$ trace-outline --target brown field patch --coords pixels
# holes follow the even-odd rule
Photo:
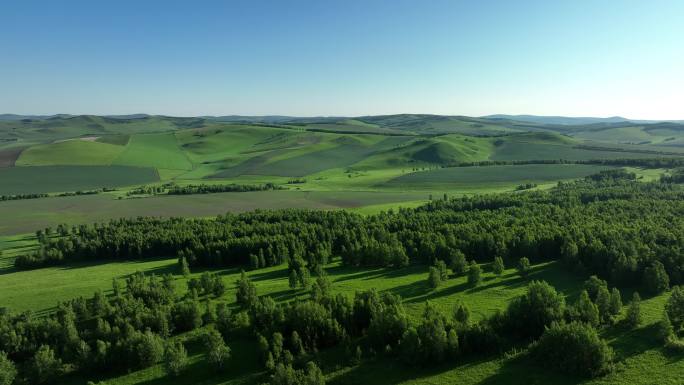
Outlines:
[[[17,148],[1,149],[0,152],[0,168],[14,167],[16,161],[22,152],[26,148],[22,147]]]

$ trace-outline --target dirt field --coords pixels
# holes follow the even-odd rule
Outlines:
[[[4,149],[0,150],[0,168],[5,167],[13,167],[17,159],[21,153],[25,149],[21,147],[14,148]]]

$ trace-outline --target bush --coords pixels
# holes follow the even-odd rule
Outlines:
[[[454,273],[455,274],[460,276],[466,273],[468,265],[465,255],[461,251],[456,249],[452,251],[449,260],[449,266]]]
[[[531,355],[542,365],[548,365],[555,369],[568,374],[577,374],[587,377],[595,377],[609,372],[612,368],[613,352],[606,342],[600,338],[594,328],[584,323],[574,322],[566,324],[554,322],[543,334],[539,340],[531,345],[530,350]]]
[[[55,357],[55,353],[48,345],[42,345],[35,353],[31,364],[30,376],[32,380],[32,383],[39,384],[49,382],[53,382],[60,373],[62,365],[61,361]]]
[[[526,294],[513,299],[509,305],[505,315],[504,324],[511,333],[523,338],[535,338],[541,335],[547,326],[554,322],[558,322],[563,319],[565,311],[565,301],[563,296],[557,292],[554,288],[544,281],[532,281],[528,286]]]
[[[645,269],[643,275],[643,283],[647,291],[653,294],[658,294],[668,289],[669,287],[669,277],[662,263],[658,261],[654,261],[653,264]]]
[[[496,257],[495,257],[493,262],[492,265],[492,271],[495,275],[500,276],[504,272],[505,268],[503,260],[503,258],[498,256]]]
[[[187,368],[188,360],[187,352],[182,342],[178,341],[176,342],[170,342],[166,345],[164,357],[164,366],[167,374],[177,376]]]
[[[146,332],[139,335],[135,344],[136,354],[137,352],[138,366],[141,368],[147,368],[157,363],[163,358],[164,352],[163,340],[157,335],[147,330]]]
[[[670,296],[667,301],[665,306],[665,310],[670,320],[676,331],[680,330],[684,324],[684,291],[679,286],[675,286],[672,291]]]
[[[244,308],[250,308],[255,302],[256,304],[257,296],[256,287],[246,275],[244,271],[242,271],[240,279],[237,282],[236,302]]]
[[[429,268],[429,272],[427,280],[429,286],[433,289],[435,289],[440,286],[442,282],[441,275],[439,271],[436,267],[432,266]]]
[[[523,257],[519,259],[516,269],[517,267],[518,274],[522,277],[526,278],[529,274],[530,270],[530,262],[528,258],[524,257]]]
[[[17,374],[16,368],[14,364],[7,356],[5,352],[0,351],[0,385],[11,385],[15,378]]]
[[[471,286],[478,286],[481,281],[481,269],[479,265],[474,261],[471,261],[468,271],[468,284]]]
[[[210,330],[205,337],[205,344],[207,351],[207,359],[210,365],[211,365],[219,371],[225,369],[227,363],[230,358],[230,348],[225,343],[220,333],[215,330]]]
[[[633,328],[639,326],[642,321],[641,306],[640,308],[641,303],[641,299],[638,292],[634,292],[632,299],[629,305],[627,310],[626,321],[627,325]]]

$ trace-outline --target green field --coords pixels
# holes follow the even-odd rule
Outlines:
[[[66,192],[95,189],[106,187],[115,187],[154,182],[160,179],[155,169],[150,168],[119,166],[37,166],[35,167],[22,167],[0,168],[0,195],[22,194],[56,192]]]
[[[397,188],[454,189],[461,189],[489,187],[501,187],[512,186],[522,183],[542,183],[554,181],[580,178],[607,169],[606,167],[589,165],[561,164],[546,165],[530,164],[532,165],[468,167],[456,167],[409,173],[393,179],[382,186]]]
[[[405,202],[427,199],[427,194],[420,193],[341,191],[263,191],[259,192],[227,193],[196,195],[157,196],[148,198],[117,199],[111,194],[104,194],[70,197],[58,197],[41,199],[0,202],[0,217],[13,219],[0,222],[0,235],[19,234],[33,231],[62,223],[75,224],[99,222],[122,217],[153,216],[186,216],[201,217],[214,216],[228,212],[242,212],[257,209],[301,208],[306,209],[328,209],[357,208],[382,204],[389,208]]]
[[[123,147],[117,145],[83,140],[73,139],[50,144],[34,146],[24,150],[16,163],[17,166],[35,166],[58,165],[83,165],[87,166],[98,165],[110,165],[122,151]]]
[[[174,134],[143,134],[141,135],[135,135],[131,137],[124,151],[114,160],[114,164],[121,165],[169,169],[192,170],[192,164],[184,153],[180,151],[178,142]]]

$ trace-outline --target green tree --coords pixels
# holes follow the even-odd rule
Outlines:
[[[62,361],[55,357],[55,352],[47,345],[41,345],[34,355],[31,363],[30,376],[33,382],[31,383],[40,384],[54,381],[61,371]]]
[[[633,293],[632,299],[628,307],[627,312],[626,321],[629,326],[633,328],[641,324],[642,320],[641,307],[641,299],[637,291]]]
[[[468,306],[463,301],[459,300],[455,306],[454,311],[454,316],[453,316],[455,323],[465,329],[466,329],[469,324],[470,318],[470,310]]]
[[[177,341],[167,343],[164,355],[164,367],[168,375],[177,376],[187,368],[188,360],[187,352],[182,342]]]
[[[653,294],[658,294],[668,289],[669,287],[669,277],[662,263],[658,261],[654,261],[651,265],[644,270],[643,278],[643,282],[645,287],[647,291]]]
[[[309,361],[306,365],[304,381],[303,379],[302,384],[304,385],[325,385],[325,378],[320,368],[313,362]]]
[[[441,280],[444,281],[448,280],[449,276],[449,274],[447,266],[445,262],[441,260],[437,260],[435,263],[435,267],[439,270]]]
[[[191,272],[187,261],[185,257],[186,256],[180,256],[178,262],[178,268],[179,273],[185,277],[189,277]]]
[[[597,326],[600,322],[599,313],[598,307],[592,302],[587,291],[583,290],[580,294],[578,301],[575,307],[579,320],[587,323],[593,326]]]
[[[218,331],[212,329],[207,334],[205,338],[205,344],[207,351],[207,359],[210,365],[220,371],[225,369],[230,358],[231,349],[225,344],[224,339]]]
[[[607,289],[607,283],[605,280],[599,279],[597,276],[593,275],[588,278],[584,283],[584,289],[588,292],[589,296],[592,301],[596,301],[597,296],[601,288]]]
[[[671,338],[674,336],[674,329],[667,312],[664,312],[662,317],[658,324],[658,335],[663,342],[667,342]]]
[[[525,278],[529,275],[530,269],[530,262],[528,258],[524,257],[523,257],[519,259],[516,269],[517,268],[518,273],[521,277]]]
[[[465,255],[461,251],[457,249],[453,249],[450,253],[449,260],[449,266],[454,273],[454,274],[459,276],[465,274],[468,268],[468,264]]]
[[[482,278],[481,277],[481,269],[479,265],[474,261],[471,261],[469,266],[468,273],[468,284],[471,286],[478,286],[480,283]]]
[[[610,310],[610,306],[611,296],[606,286],[601,286],[598,291],[595,303],[599,311],[599,315],[602,323],[606,323],[610,320],[611,314]]]
[[[11,385],[13,382],[17,374],[17,370],[13,362],[8,358],[6,353],[0,350],[0,385]]]
[[[623,305],[620,292],[617,288],[613,288],[611,291],[609,309],[609,311],[612,317],[616,317],[619,316]]]
[[[504,321],[510,333],[512,333],[524,338],[534,339],[542,334],[546,327],[550,326],[554,321],[559,322],[563,320],[565,313],[565,302],[564,297],[560,294],[550,285],[543,281],[532,281],[527,288],[527,292],[523,295],[514,299],[510,302],[506,312]]]
[[[608,372],[612,369],[614,353],[605,341],[601,339],[595,329],[589,325],[582,323],[560,323],[554,322],[530,348],[530,352],[533,358],[560,371],[574,375],[580,374],[591,378]]]
[[[681,329],[684,324],[684,290],[679,286],[675,286],[672,290],[671,294],[667,301],[665,305],[665,310],[672,324],[675,328],[675,330]]]
[[[288,281],[290,289],[294,289],[293,290],[297,288],[298,280],[298,275],[296,270],[292,269],[291,269],[289,273]]]
[[[505,269],[503,258],[499,256],[498,256],[496,257],[495,257],[493,262],[492,265],[492,270],[494,274],[498,276],[502,275]]]
[[[242,270],[240,279],[237,281],[236,302],[244,308],[248,308],[255,304],[258,298],[257,295],[256,287],[246,275]]]
[[[427,281],[429,286],[433,289],[435,289],[440,286],[442,281],[441,279],[441,275],[439,271],[436,267],[432,266],[429,268],[429,272]]]
[[[142,368],[147,368],[157,363],[163,358],[164,352],[164,347],[163,340],[157,335],[147,330],[146,332],[140,335],[136,346],[136,350],[139,366]]]

